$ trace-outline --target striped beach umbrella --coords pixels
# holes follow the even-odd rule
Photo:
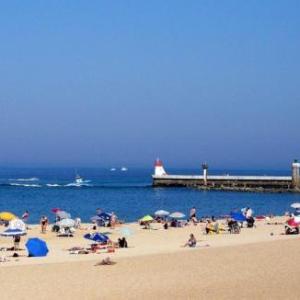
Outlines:
[[[180,219],[185,217],[185,214],[184,214],[180,212],[174,212],[170,214],[169,217],[176,219]]]
[[[67,218],[69,219],[64,219],[58,222],[57,221],[57,225],[59,225],[61,227],[74,227],[75,225],[75,221],[72,219],[71,219]]]
[[[14,219],[10,221],[9,224],[8,228],[11,229],[17,229],[22,231],[26,231],[26,224],[20,219]]]
[[[1,233],[1,236],[11,237],[12,236],[21,236],[26,235],[26,232],[22,230],[18,229],[9,229],[5,230],[5,231]]]

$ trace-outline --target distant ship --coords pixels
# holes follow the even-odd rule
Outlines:
[[[79,186],[83,184],[84,182],[83,178],[81,177],[77,174],[75,180],[76,185],[80,185]]]
[[[117,168],[111,168],[110,171],[112,171],[112,172],[117,170],[115,169]]]
[[[67,184],[66,186],[73,186],[77,187],[86,186],[91,186],[88,183],[91,181],[89,180],[85,180],[80,176],[77,174],[75,178],[75,181],[72,183]]]
[[[124,171],[128,171],[128,168],[124,167],[123,168],[122,166],[121,171],[126,172]]]

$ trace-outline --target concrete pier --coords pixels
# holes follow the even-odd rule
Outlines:
[[[208,175],[208,168],[207,164],[203,164],[203,175],[170,175],[165,172],[161,161],[157,161],[155,165],[159,165],[159,170],[154,172],[153,179],[153,187],[193,187],[207,190],[211,189],[218,190],[246,191],[263,192],[300,192],[300,163],[296,162],[292,163],[292,176],[226,176],[216,176]]]

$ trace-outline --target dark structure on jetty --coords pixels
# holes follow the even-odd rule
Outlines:
[[[155,171],[153,177],[153,187],[191,187],[208,190],[212,189],[217,190],[242,191],[265,192],[300,192],[300,164],[296,159],[292,164],[292,176],[231,176],[227,175],[223,176],[212,176],[208,175],[208,168],[207,164],[202,164],[203,175],[170,175],[166,173],[160,160],[156,160],[155,165]]]

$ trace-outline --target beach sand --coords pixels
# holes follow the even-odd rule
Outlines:
[[[46,258],[36,258],[20,257],[0,264],[1,299],[51,299],[55,298],[74,299],[151,299],[156,296],[162,299],[215,299],[280,299],[284,297],[299,299],[300,291],[300,240],[298,236],[282,236],[283,225],[267,225],[263,222],[257,222],[257,227],[253,229],[243,229],[240,235],[223,234],[219,235],[203,235],[203,227],[193,225],[182,228],[163,230],[160,224],[155,224],[156,230],[143,230],[136,224],[126,224],[121,227],[130,228],[133,233],[128,239],[130,249],[117,249],[115,253],[107,253],[80,255],[70,255],[66,249],[75,246],[86,246],[90,243],[82,237],[88,230],[78,230],[74,238],[58,237],[53,233],[39,234],[39,226],[33,226],[27,236],[41,236],[47,241],[50,251]],[[186,241],[190,232],[194,233],[199,242],[195,249],[181,247]],[[109,266],[95,266],[95,264],[108,256],[117,264]],[[120,229],[109,230],[110,236],[114,241],[120,236]],[[0,246],[11,246],[11,240],[7,238],[0,238]],[[108,231],[103,227],[102,232]],[[20,252],[26,255],[26,251]]]

